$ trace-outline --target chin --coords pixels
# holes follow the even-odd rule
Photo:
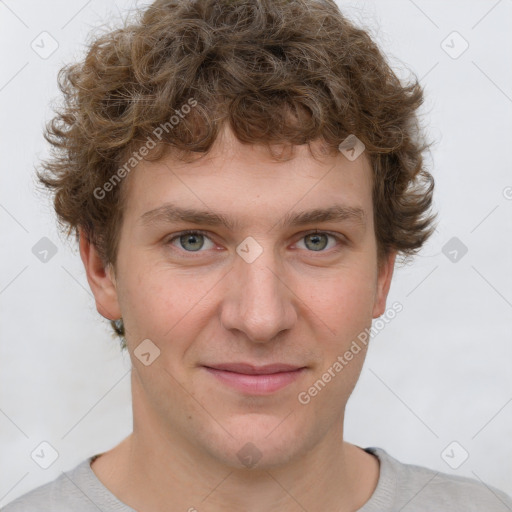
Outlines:
[[[214,432],[205,443],[205,448],[213,457],[227,466],[236,469],[247,469],[252,471],[265,470],[286,464],[309,450],[307,439],[304,435],[304,430],[290,420],[291,415],[285,419],[286,415],[280,418],[261,414],[246,414],[221,423],[226,430],[217,425]]]

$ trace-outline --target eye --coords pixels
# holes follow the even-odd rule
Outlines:
[[[166,242],[166,245],[171,245],[188,253],[199,252],[203,249],[207,250],[215,247],[215,245],[208,236],[207,232],[199,230],[190,230],[176,234]],[[337,245],[333,252],[339,252],[345,243],[342,237],[327,232],[323,232],[316,230],[302,236],[298,243],[304,242],[305,248],[310,252],[326,252]],[[329,239],[334,240],[329,248]]]
[[[305,241],[305,245],[308,250],[315,252],[328,252],[324,250],[329,244],[329,238],[333,239],[338,243],[338,247],[335,251],[340,249],[344,242],[341,237],[330,233],[318,231],[315,231],[310,233],[305,234],[299,241],[300,242]]]
[[[207,245],[206,249],[211,249],[214,245],[204,232],[195,230],[197,231],[189,231],[183,232],[171,238],[166,244],[172,245],[175,240],[179,243],[180,247],[179,248],[183,249],[187,252],[199,252],[205,245],[205,240],[209,240],[211,245],[209,248]]]

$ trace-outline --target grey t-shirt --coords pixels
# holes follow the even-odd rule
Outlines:
[[[401,463],[381,448],[370,447],[365,450],[376,455],[380,461],[380,473],[377,486],[370,499],[358,512],[508,512],[512,512],[512,499],[503,492],[497,489],[470,478],[446,474],[420,466]],[[56,479],[35,489],[16,499],[0,510],[3,512],[136,512],[123,503],[103,485],[92,470],[90,464],[94,457],[90,457],[70,471],[65,472]]]

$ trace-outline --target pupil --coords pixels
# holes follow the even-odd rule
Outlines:
[[[202,235],[196,234],[191,234],[187,235],[184,235],[181,237],[182,243],[184,238],[186,240],[185,241],[183,245],[185,245],[190,242],[193,246],[194,244],[194,239],[198,239],[203,236]],[[202,248],[203,244],[204,243],[200,243],[198,244],[196,241],[196,245],[199,245],[198,247],[193,247],[192,250],[197,250]]]
[[[317,244],[313,246],[313,250],[322,250],[325,246],[325,244],[320,244],[320,248],[317,243],[319,239],[319,238],[323,236],[325,239],[325,235],[313,234],[312,235],[308,235],[307,238],[315,240],[317,240],[313,243]]]

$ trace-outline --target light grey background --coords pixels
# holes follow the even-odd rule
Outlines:
[[[436,142],[428,164],[436,179],[435,206],[440,220],[437,232],[410,266],[396,269],[387,306],[398,300],[405,309],[373,339],[363,374],[347,407],[346,440],[361,446],[380,446],[403,462],[428,466],[439,471],[472,477],[512,494],[512,164],[512,30],[512,0],[433,0],[338,1],[341,8],[375,35],[401,77],[407,77],[404,64],[421,78],[427,96],[422,119]],[[91,455],[111,448],[132,431],[128,356],[122,355],[106,321],[97,314],[77,250],[58,234],[50,204],[34,192],[34,167],[48,150],[42,136],[43,123],[51,117],[50,103],[58,99],[56,73],[65,62],[82,57],[90,29],[112,21],[136,3],[125,0],[57,1],[36,2],[0,0],[0,37],[2,61],[0,72],[1,151],[0,224],[1,269],[0,278],[0,506],[69,469]],[[55,463],[45,470],[33,461],[30,454],[45,440],[60,453]],[[57,254],[43,264],[31,250],[42,237],[48,237],[57,247]],[[469,250],[454,263],[444,245],[456,236]],[[54,43],[40,32],[47,31],[59,46],[49,58],[41,58],[30,45],[48,52]],[[470,457],[456,470],[444,461],[458,461],[465,449]],[[469,43],[469,48],[457,58],[452,58],[464,44],[455,31]]]

